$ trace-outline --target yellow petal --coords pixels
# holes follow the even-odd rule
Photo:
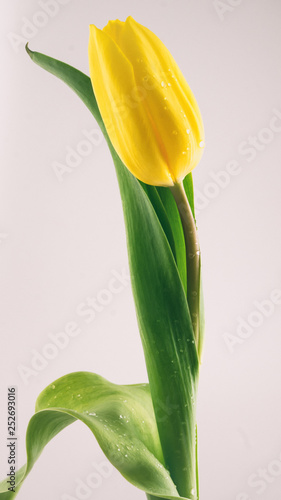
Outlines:
[[[130,62],[108,35],[94,26],[90,26],[90,33],[89,56],[90,62],[90,75],[99,108],[111,141],[118,154],[129,170],[138,178],[147,183],[157,185],[173,185],[173,180],[167,168],[167,163],[156,141],[151,139],[153,132],[144,107],[139,102],[142,98],[137,87],[132,66]]]
[[[202,146],[204,139],[203,125],[199,109],[192,93],[177,65],[166,47],[152,32],[129,17],[126,22],[112,21],[101,31],[91,26],[91,33],[99,33],[99,38],[90,36],[90,62],[91,76],[98,103],[106,126],[109,118],[120,121],[118,125],[111,123],[109,135],[120,157],[135,176],[147,183],[155,185],[171,185],[172,182],[179,181],[196,166],[202,154]],[[114,112],[107,95],[113,95],[123,112]],[[121,136],[128,141],[130,152],[126,154]],[[107,76],[107,86],[112,89],[109,94],[104,85]],[[128,105],[122,109],[124,102]],[[119,84],[115,81],[119,78]]]

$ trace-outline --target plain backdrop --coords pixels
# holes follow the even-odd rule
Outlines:
[[[128,268],[124,227],[120,198],[113,164],[105,142],[100,137],[97,125],[86,108],[65,85],[32,63],[24,51],[24,41],[29,40],[31,48],[67,62],[88,74],[88,24],[95,24],[101,28],[111,19],[125,20],[129,14],[156,33],[170,50],[194,92],[202,112],[206,131],[206,149],[202,160],[194,172],[198,224],[203,258],[203,276],[206,312],[206,337],[199,392],[198,413],[201,500],[278,500],[281,489],[281,367],[281,310],[280,223],[281,67],[280,60],[281,28],[281,3],[277,0],[103,0],[56,0],[57,12],[44,15],[44,0],[15,0],[1,4],[1,187],[0,206],[1,316],[0,466],[2,478],[7,472],[6,425],[6,395],[9,384],[18,387],[18,465],[25,463],[25,431],[39,392],[58,377],[77,370],[93,371],[117,383],[146,382],[147,378],[130,285],[124,277],[123,288],[92,318],[79,314],[89,297],[102,297],[115,273],[127,274]],[[45,449],[18,496],[22,500],[80,500],[76,488],[106,460],[88,429],[77,422],[57,436]],[[83,497],[95,500],[121,499],[134,500],[144,498],[144,494],[129,484],[111,467],[110,477],[104,478]],[[65,330],[73,321],[79,334],[36,371],[30,372],[33,357],[48,350],[51,336]],[[90,132],[96,139],[88,151],[83,141]],[[77,151],[76,166],[69,167],[69,153]],[[68,171],[58,178],[57,163],[68,166]]]

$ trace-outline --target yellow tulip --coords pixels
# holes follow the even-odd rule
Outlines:
[[[135,21],[131,16],[124,22],[111,20],[102,31],[93,25],[90,26],[89,56],[90,74],[93,87],[102,118],[113,146],[126,166],[134,176],[145,183],[157,186],[172,186],[180,182],[199,163],[204,147],[204,131],[201,115],[195,98],[175,61],[168,50],[155,34]]]

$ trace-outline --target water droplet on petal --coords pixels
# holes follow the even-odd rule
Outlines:
[[[177,135],[179,133],[175,130],[173,130],[173,135]]]
[[[200,141],[199,146],[201,148],[203,148],[205,146],[205,142],[204,141]]]
[[[186,133],[189,134],[190,134],[190,129],[186,129]]]
[[[169,81],[168,86],[171,87],[171,83]]]
[[[161,85],[164,89],[166,86],[167,86],[165,82],[163,81],[162,80]]]

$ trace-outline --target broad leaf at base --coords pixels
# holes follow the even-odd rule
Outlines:
[[[163,457],[148,384],[130,385],[114,385],[98,375],[86,372],[77,372],[62,377],[49,386],[39,395],[36,405],[36,412],[29,422],[26,439],[27,455],[27,464],[17,473],[18,483],[26,477],[48,442],[66,427],[78,419],[86,424],[95,436],[102,450],[109,460],[129,482],[151,495],[164,498],[179,498],[176,488],[168,472],[163,465]],[[15,497],[15,493],[7,491],[7,484],[4,480],[0,485],[0,500],[9,500]]]

